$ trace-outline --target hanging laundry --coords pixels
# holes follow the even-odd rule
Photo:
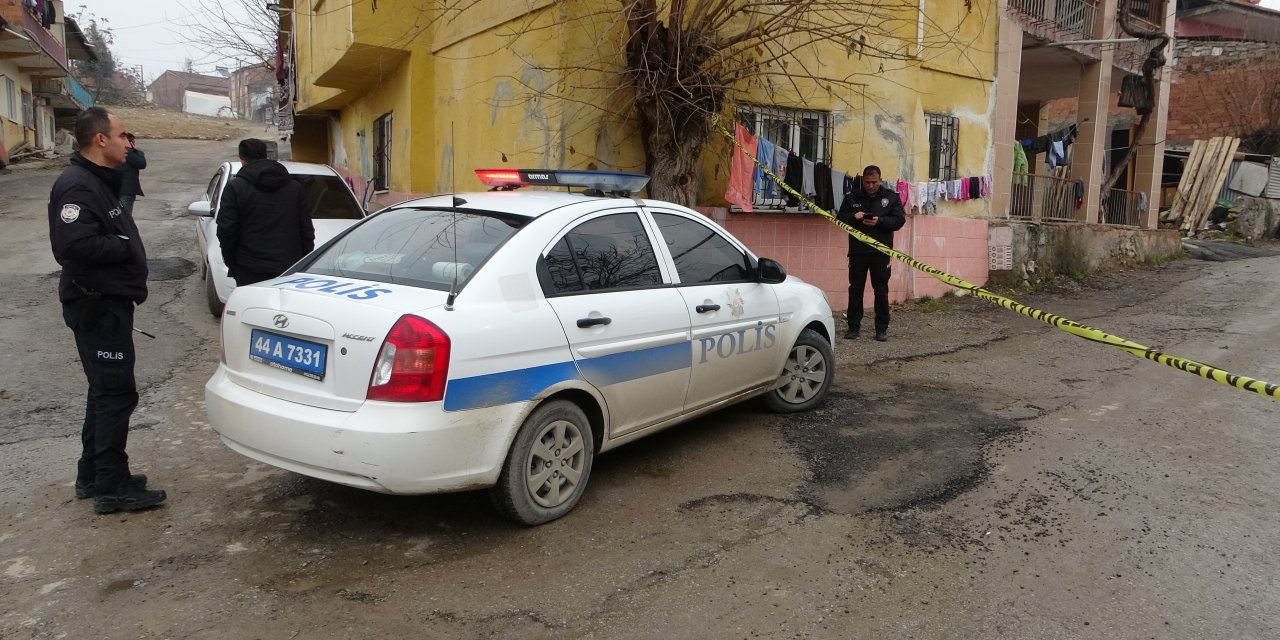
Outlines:
[[[824,163],[820,162],[815,164],[814,169],[814,180],[815,192],[813,200],[814,204],[819,208],[829,212],[835,213],[834,202],[833,185],[831,181],[832,173],[830,167]]]
[[[763,169],[767,168],[776,174],[778,170],[774,163],[776,145],[763,138],[759,138],[758,147],[756,157],[759,163],[754,174],[754,189],[764,199],[776,198],[779,192],[779,188],[773,179],[768,176]]]
[[[757,155],[758,139],[740,124],[735,123],[735,144],[732,152],[728,183],[724,197],[726,201],[737,206],[745,212],[752,213],[753,178],[755,163],[752,159]]]
[[[844,192],[846,196],[855,193],[855,189],[861,189],[860,176],[855,174],[850,174],[846,176],[844,184]]]
[[[832,168],[831,171],[831,182],[833,189],[833,203],[834,207],[831,212],[838,212],[843,202],[845,191],[844,189],[847,177],[845,173]]]
[[[969,181],[969,193],[970,199],[976,199],[982,197],[981,190],[981,180],[977,177],[972,177],[968,179]]]
[[[805,159],[803,162],[802,187],[801,193],[809,200],[813,199],[815,191],[814,174],[815,176],[815,166],[813,161]]]
[[[788,186],[795,192],[799,193],[803,193],[803,161],[799,156],[789,153],[786,165],[787,169],[784,182]],[[799,200],[789,192],[787,192],[786,199],[786,206],[791,207],[795,207],[799,206]]]
[[[775,171],[779,178],[785,179],[788,164],[788,160],[790,153],[784,146],[778,144],[774,146],[774,155],[773,164]],[[780,185],[775,184],[775,197],[781,197],[784,192]]]
[[[1029,162],[1021,144],[1014,144],[1014,150],[1013,169],[1015,185],[1024,185],[1028,184]]]
[[[909,197],[909,190],[908,183],[904,180],[900,179],[895,182],[895,190],[899,196],[900,201],[905,207]]]
[[[1050,169],[1054,169],[1061,165],[1065,164],[1065,151],[1063,141],[1052,141],[1047,156],[1047,162]]]

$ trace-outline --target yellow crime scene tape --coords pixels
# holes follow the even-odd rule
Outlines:
[[[817,213],[856,238],[880,251],[936,278],[949,285],[966,290],[978,297],[1020,314],[1040,321],[1087,340],[1116,348],[1138,357],[1153,361],[1213,381],[1275,399],[1280,398],[1280,386],[1250,377],[1237,375],[1207,364],[1165,353],[1075,322],[1064,317],[1027,306],[944,272],[883,244],[840,220],[794,190],[768,168],[761,165],[756,157],[741,146],[732,133],[725,129],[718,116],[713,119],[713,126],[726,137],[781,188]]]

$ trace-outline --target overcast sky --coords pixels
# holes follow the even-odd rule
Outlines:
[[[235,65],[230,61],[217,61],[198,47],[188,43],[193,36],[185,26],[196,21],[191,9],[199,5],[191,0],[64,0],[65,10],[72,15],[93,16],[108,24],[115,38],[115,43],[110,47],[118,62],[125,66],[142,66],[144,80],[149,82],[166,70],[182,70],[187,58],[192,60],[197,72],[212,72],[217,63]],[[229,1],[224,4],[230,11],[239,8],[239,2]]]
[[[193,0],[65,0],[66,11],[74,15],[83,11],[108,23],[116,38],[112,49],[118,61],[127,66],[142,65],[144,79],[149,82],[166,70],[181,70],[186,59],[191,58],[198,72],[212,72],[216,63],[228,64],[228,61],[217,61],[197,47],[187,44],[193,35],[183,26],[196,21],[191,8],[197,6]],[[1262,0],[1261,5],[1280,11],[1280,0]],[[239,5],[235,0],[229,0],[223,5],[233,10]]]

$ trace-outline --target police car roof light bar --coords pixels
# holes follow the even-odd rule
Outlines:
[[[617,195],[629,195],[644,188],[650,179],[647,175],[612,171],[498,169],[476,169],[475,173],[483,184],[497,190],[509,190],[524,186],[548,186],[583,187]]]

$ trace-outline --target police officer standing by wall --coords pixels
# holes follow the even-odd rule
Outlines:
[[[893,234],[905,224],[905,213],[898,194],[882,186],[880,168],[872,164],[864,169],[859,186],[845,196],[837,215],[838,219],[889,247],[893,247]],[[890,317],[888,285],[891,273],[889,256],[849,235],[849,298],[847,339],[859,338],[864,307],[863,297],[867,275],[870,274],[874,296],[875,324],[875,340],[886,341]]]
[[[134,374],[135,354],[132,335],[134,307],[147,299],[147,265],[144,247],[132,216],[122,210],[119,198],[121,175],[114,168],[125,162],[128,143],[122,120],[97,106],[79,114],[74,129],[78,150],[52,187],[48,207],[50,238],[54,256],[62,268],[58,290],[66,325],[72,329],[88,386],[82,443],[75,488],[76,498],[93,498],[96,513],[140,510],[158,505],[166,499],[165,491],[146,489],[146,476],[130,474],[126,447],[130,416],[139,401]]]

